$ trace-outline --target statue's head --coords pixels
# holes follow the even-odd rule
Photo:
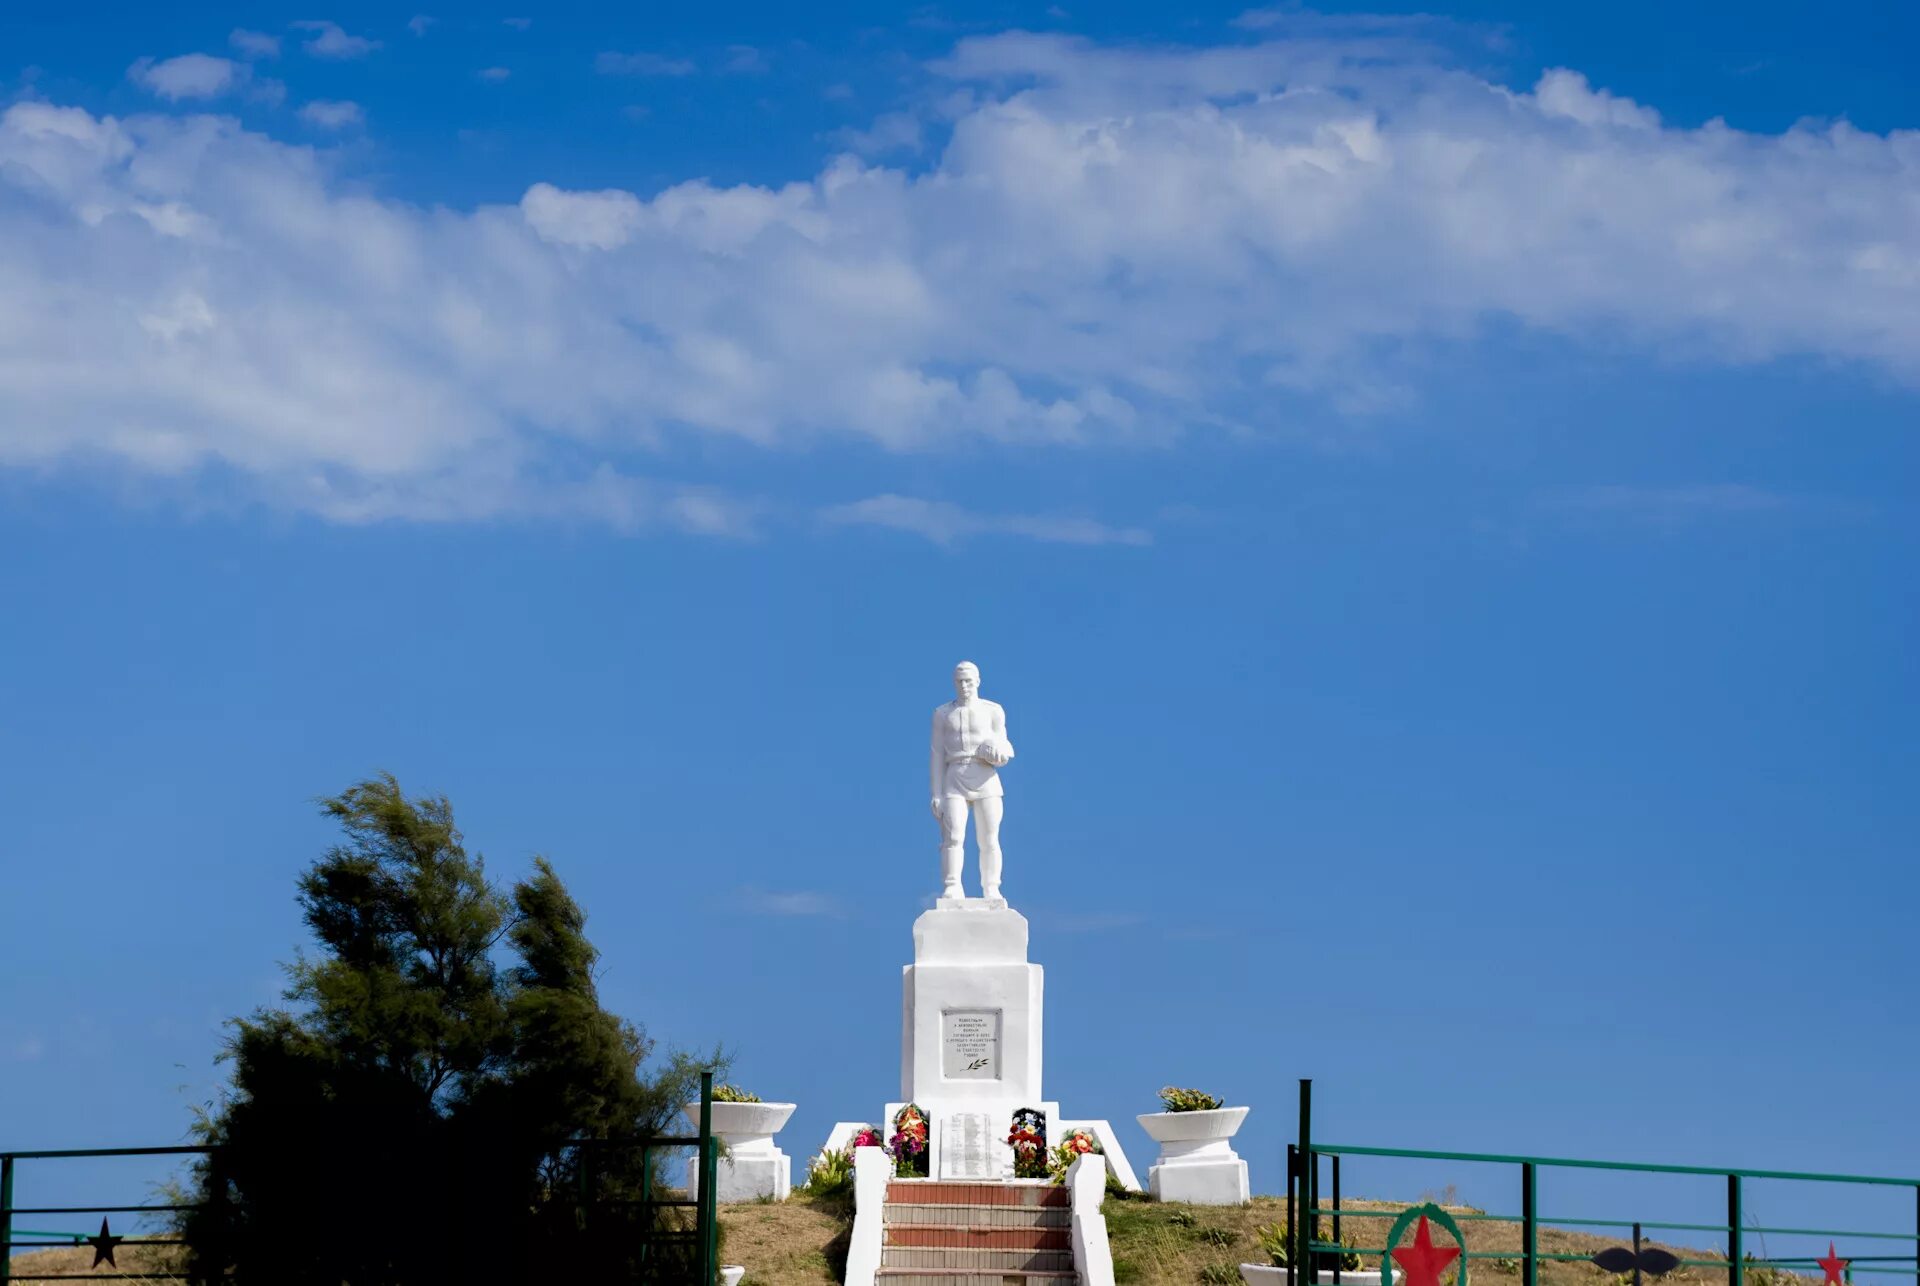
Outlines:
[[[972,700],[978,693],[980,682],[980,673],[978,667],[970,661],[963,661],[955,667],[953,675],[954,686],[957,698],[962,701]]]

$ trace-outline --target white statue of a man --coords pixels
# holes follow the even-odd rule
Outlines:
[[[998,834],[1003,814],[1003,789],[996,771],[1015,756],[1007,734],[1004,708],[979,696],[980,674],[977,666],[964,660],[954,670],[955,700],[938,707],[933,714],[931,740],[931,811],[941,827],[941,863],[944,898],[965,897],[961,879],[966,822],[969,808],[973,816],[983,897],[999,900],[1002,858]]]

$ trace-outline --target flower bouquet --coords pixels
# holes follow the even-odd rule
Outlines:
[[[1048,1177],[1049,1167],[1045,1132],[1046,1123],[1044,1114],[1035,1109],[1023,1108],[1014,1112],[1007,1142],[1014,1151],[1014,1174],[1016,1178],[1035,1179]]]
[[[896,1177],[927,1177],[930,1172],[928,1148],[929,1124],[926,1114],[918,1105],[909,1103],[896,1112],[894,1120],[894,1133],[888,1141],[888,1148],[894,1159]]]
[[[1074,1129],[1067,1132],[1061,1143],[1053,1150],[1048,1170],[1054,1184],[1061,1185],[1065,1183],[1067,1171],[1078,1158],[1088,1154],[1103,1155],[1103,1149],[1097,1140],[1090,1132],[1083,1129]]]

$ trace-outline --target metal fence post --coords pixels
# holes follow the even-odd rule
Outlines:
[[[1298,1204],[1299,1161],[1296,1143],[1287,1143],[1287,1212],[1284,1244],[1287,1251],[1286,1286],[1294,1286],[1294,1254],[1296,1221],[1295,1217]]]
[[[226,1178],[222,1165],[219,1145],[212,1145],[206,1155],[206,1184],[210,1214],[209,1238],[210,1245],[204,1248],[206,1256],[211,1262],[201,1280],[209,1283],[223,1279],[228,1272],[227,1253],[230,1216]]]
[[[1337,1245],[1342,1244],[1341,1226],[1341,1158],[1337,1153],[1332,1156],[1332,1241]],[[1333,1279],[1336,1286],[1341,1282],[1343,1251],[1335,1253]]]
[[[1742,1286],[1743,1277],[1742,1196],[1741,1176],[1736,1173],[1729,1173],[1728,1179],[1729,1267],[1729,1286]]]
[[[11,1281],[12,1219],[15,1158],[10,1155],[0,1156],[0,1286]]]
[[[1538,1286],[1537,1174],[1535,1164],[1531,1161],[1522,1163],[1523,1260],[1524,1286]]]
[[[701,1103],[699,1119],[698,1166],[699,1191],[696,1212],[696,1235],[699,1241],[698,1260],[698,1280],[701,1286],[713,1286],[717,1272],[717,1203],[715,1189],[717,1178],[717,1149],[713,1138],[711,1117],[713,1074],[709,1070],[701,1074]]]
[[[1297,1266],[1305,1276],[1305,1286],[1313,1286],[1315,1277],[1311,1248],[1315,1218],[1312,1212],[1315,1206],[1314,1183],[1316,1166],[1311,1145],[1311,1080],[1303,1077],[1300,1081],[1298,1155],[1300,1166],[1299,1192],[1302,1202],[1300,1216],[1296,1221],[1297,1239],[1295,1253]]]

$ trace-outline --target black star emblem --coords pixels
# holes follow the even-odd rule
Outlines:
[[[96,1249],[93,1267],[97,1268],[103,1261],[109,1266],[117,1268],[114,1257],[114,1248],[126,1238],[111,1234],[107,1218],[103,1217],[100,1233],[85,1240]]]

